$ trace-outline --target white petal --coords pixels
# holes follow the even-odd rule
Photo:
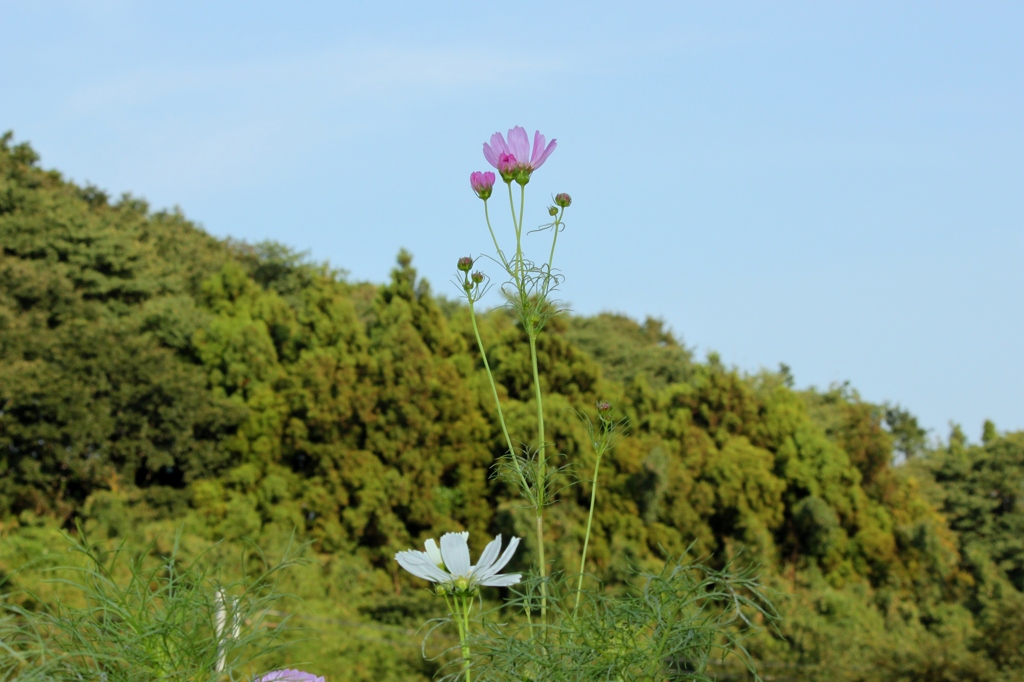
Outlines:
[[[407,550],[396,553],[395,558],[401,567],[416,576],[434,582],[450,582],[451,576],[437,567],[426,553],[414,550]]]
[[[440,551],[434,539],[430,538],[425,541],[425,545],[426,553],[433,563],[440,568],[444,567],[443,559]]]
[[[421,564],[424,568],[423,570],[428,571],[434,578],[436,582],[450,582],[453,578],[451,574],[445,570],[436,566],[430,558],[424,555],[421,560]]]
[[[474,574],[478,575],[486,571],[491,567],[498,555],[501,549],[501,535],[499,534],[495,539],[486,546],[477,563],[472,569]]]
[[[408,550],[396,553],[395,559],[399,565],[407,571],[418,577],[429,580],[433,580],[429,572],[425,572],[422,567],[422,561],[421,557],[424,553],[414,550]]]
[[[522,574],[517,573],[515,574],[505,574],[492,576],[485,580],[478,581],[478,585],[499,587],[508,586],[519,583]]]
[[[469,532],[447,533],[441,537],[440,545],[445,566],[452,576],[457,577],[469,575],[471,568],[468,544]]]
[[[491,566],[487,569],[478,573],[477,577],[482,584],[490,584],[485,581],[496,574],[509,562],[518,546],[520,539],[516,537],[513,537],[499,559]]]

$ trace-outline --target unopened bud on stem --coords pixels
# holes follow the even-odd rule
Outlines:
[[[473,172],[470,179],[471,183],[471,187],[478,197],[486,201],[491,195],[495,179],[494,173],[490,172]]]

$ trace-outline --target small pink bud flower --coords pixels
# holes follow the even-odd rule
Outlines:
[[[566,193],[559,193],[554,197],[554,201],[557,206],[565,208],[570,206],[572,201],[570,195]]]
[[[513,179],[521,185],[527,184],[533,171],[538,170],[558,145],[555,139],[546,144],[546,139],[539,131],[535,131],[532,151],[527,133],[523,128],[517,126],[508,131],[507,139],[497,132],[491,137],[490,142],[483,145],[483,152],[487,161],[497,169],[506,183],[510,183]]]
[[[475,172],[471,173],[470,180],[472,189],[480,199],[486,200],[492,195],[492,189],[496,179],[494,172]]]
[[[550,206],[548,209],[549,216],[553,217],[557,216],[559,211],[558,207],[554,206]]]
[[[497,166],[504,182],[509,183],[515,178],[516,172],[516,159],[512,154],[502,153],[499,158]]]
[[[471,278],[474,283],[478,284],[482,283],[485,277],[483,273],[479,271],[472,273]]]
[[[602,413],[606,413],[611,410],[611,404],[605,401],[599,401],[596,405],[598,412]]]
[[[458,259],[457,263],[457,267],[459,271],[465,272],[469,272],[472,268],[474,262],[472,258],[467,256]]]

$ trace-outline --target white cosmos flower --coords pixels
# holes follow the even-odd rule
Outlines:
[[[401,567],[416,576],[456,590],[467,591],[480,586],[508,586],[520,582],[521,574],[498,574],[510,560],[519,543],[519,538],[513,537],[501,555],[501,534],[486,546],[476,565],[471,565],[468,544],[469,532],[445,533],[440,539],[440,549],[432,538],[425,542],[425,551],[409,550],[398,552],[394,557]]]

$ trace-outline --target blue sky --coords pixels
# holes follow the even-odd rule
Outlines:
[[[847,381],[870,401],[900,403],[943,438],[952,419],[976,439],[986,417],[1005,430],[1024,428],[1024,22],[1024,6],[1011,2],[537,3],[14,2],[0,3],[0,123],[73,180],[144,197],[156,208],[176,206],[217,236],[280,241],[348,271],[354,280],[384,281],[401,246],[412,251],[419,272],[445,293],[458,256],[489,252],[480,203],[469,191],[468,174],[487,168],[479,149],[491,133],[519,124],[558,139],[558,148],[528,187],[527,223],[541,224],[551,193],[568,191],[574,200],[560,245],[564,298],[578,314],[612,311],[660,317],[700,356],[712,349],[746,372],[789,364],[800,387]]]

